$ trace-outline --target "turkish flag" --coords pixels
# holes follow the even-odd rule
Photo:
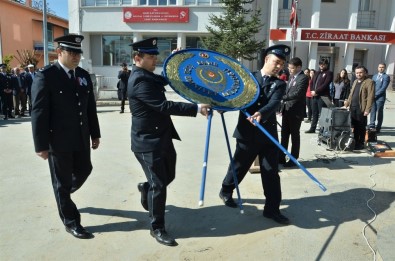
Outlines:
[[[294,20],[296,17],[295,28],[296,30],[299,23],[297,15],[297,11],[295,7],[295,1],[293,0],[292,3],[290,18],[290,22],[291,26],[293,26]]]

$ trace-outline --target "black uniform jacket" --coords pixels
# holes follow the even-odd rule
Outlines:
[[[294,81],[292,81],[291,86],[287,86],[286,92],[282,99],[283,101],[282,105],[281,112],[290,116],[294,116],[302,120],[306,115],[306,93],[308,86],[309,79],[303,72],[299,73]]]
[[[164,86],[168,84],[167,80],[163,76],[157,75],[142,68],[135,67],[128,82],[128,92],[129,105],[132,115],[131,138],[132,143],[131,148],[133,152],[146,152],[158,150],[166,146],[171,139],[180,139],[171,119],[170,115],[189,116],[196,116],[197,112],[197,105],[192,103],[174,102],[166,100]]]
[[[258,111],[261,113],[261,119],[260,123],[274,138],[278,138],[276,120],[276,113],[280,105],[281,101],[286,89],[286,83],[274,76],[271,76],[264,84],[261,73],[262,72],[258,71],[254,73],[254,75],[260,85],[260,94],[257,100],[251,106],[247,108],[247,112],[252,115]],[[237,126],[234,132],[233,137],[237,139],[252,141],[256,141],[260,143],[269,143],[271,142],[263,132],[257,127],[251,124],[246,118],[247,118],[244,113],[240,112]]]
[[[89,149],[90,145],[90,139],[100,138],[100,132],[93,90],[93,86],[89,74],[83,69],[78,66],[75,70],[75,74],[76,80],[71,80],[61,66],[57,62],[54,65],[45,67],[37,73],[34,79],[32,87],[32,126],[35,151],[38,152],[46,150],[64,152],[79,150]]]

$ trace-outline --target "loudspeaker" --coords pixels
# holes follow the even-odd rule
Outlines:
[[[350,112],[344,109],[339,108],[335,107],[329,108],[323,107],[320,114],[319,123],[319,131],[318,136],[319,140],[327,144],[329,148],[334,149],[339,149],[344,150],[346,142],[347,144],[350,141],[345,141],[346,137],[352,137]],[[338,143],[341,136],[342,138],[342,142]]]

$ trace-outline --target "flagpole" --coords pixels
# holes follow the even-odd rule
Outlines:
[[[295,14],[293,20],[292,26],[291,39],[291,58],[295,57],[294,56],[295,45],[296,29],[297,16],[298,0],[294,0],[293,4],[291,5],[293,6],[295,10]]]

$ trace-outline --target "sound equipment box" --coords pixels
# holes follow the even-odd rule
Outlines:
[[[336,107],[327,108],[323,107],[320,114],[319,123],[319,130],[318,137],[319,141],[327,144],[330,149],[349,150],[354,150],[355,143],[352,132],[351,127],[351,122],[350,113],[348,110]]]
[[[395,151],[393,150],[392,149],[389,144],[383,141],[377,140],[375,141],[367,142],[367,147],[370,153],[375,157],[395,157]]]

